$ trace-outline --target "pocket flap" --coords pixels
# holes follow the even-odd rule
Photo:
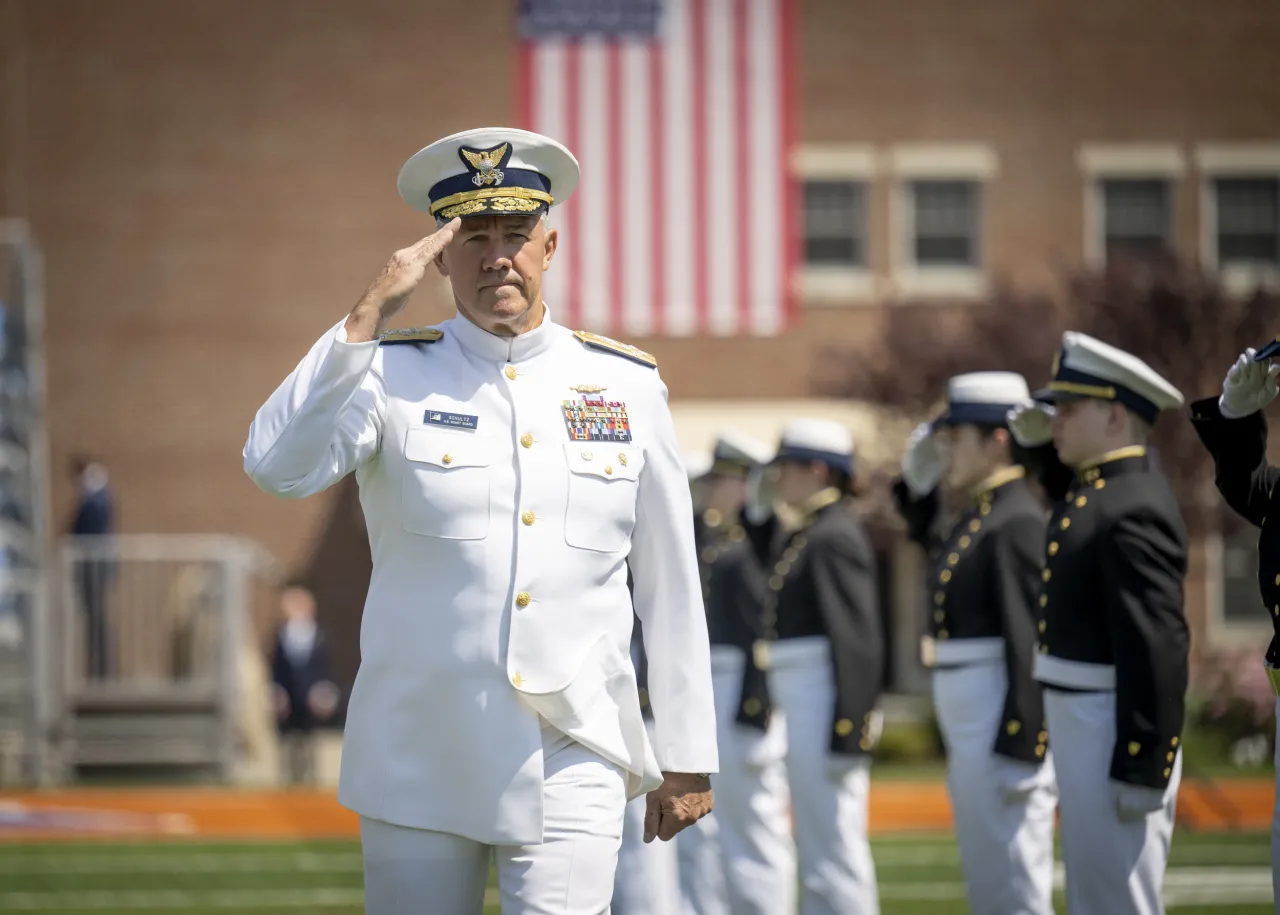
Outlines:
[[[429,464],[445,469],[489,466],[492,458],[492,446],[488,440],[471,434],[424,428],[410,428],[407,433],[405,447],[405,458],[410,461]]]
[[[591,476],[606,480],[622,480],[637,481],[643,464],[643,451],[636,446],[610,442],[570,442],[565,444],[565,455],[570,471],[576,474]]]

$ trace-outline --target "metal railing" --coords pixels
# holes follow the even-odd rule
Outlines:
[[[278,564],[260,545],[242,538],[212,535],[123,535],[64,538],[58,552],[58,594],[53,657],[62,716],[57,734],[64,777],[72,769],[89,766],[120,768],[166,766],[209,767],[229,781],[236,765],[241,721],[243,666],[260,655],[254,612],[278,576]]]

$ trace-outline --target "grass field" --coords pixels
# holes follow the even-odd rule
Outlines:
[[[0,912],[87,913],[118,915],[137,912],[200,915],[231,912],[280,913],[303,910],[332,915],[362,913],[361,864],[358,844],[352,841],[291,843],[197,843],[177,841],[163,844],[115,842],[0,844]],[[1208,835],[1180,832],[1175,838],[1165,890],[1167,905],[1180,913],[1260,915],[1273,914],[1268,837],[1263,834]],[[883,915],[951,915],[966,912],[955,844],[948,834],[880,838],[874,843]],[[490,890],[485,915],[497,915],[496,891]],[[1059,895],[1058,913],[1066,912]]]

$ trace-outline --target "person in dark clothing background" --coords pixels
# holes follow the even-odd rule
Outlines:
[[[1259,583],[1262,601],[1274,628],[1274,635],[1266,651],[1264,665],[1276,698],[1276,719],[1280,724],[1280,503],[1273,498],[1280,479],[1280,469],[1267,461],[1268,425],[1263,411],[1277,397],[1280,366],[1269,361],[1280,355],[1280,337],[1258,349],[1248,348],[1229,369],[1221,395],[1198,400],[1190,406],[1190,419],[1201,440],[1215,460],[1215,484],[1229,507],[1261,530],[1258,542]],[[1271,833],[1274,898],[1280,902],[1280,791],[1277,791]],[[1276,751],[1277,783],[1280,787],[1280,741]]]
[[[286,766],[287,779],[294,783],[312,782],[315,774],[314,730],[332,721],[338,706],[339,692],[331,677],[325,639],[316,621],[316,603],[313,594],[301,583],[289,582],[280,593],[280,604],[284,621],[278,631],[272,659],[273,698]]]
[[[929,628],[925,657],[932,668],[933,704],[947,748],[947,781],[970,907],[974,912],[1052,914],[1055,784],[1048,750],[1041,689],[1032,674],[1046,514],[1027,480],[1022,449],[1010,440],[1006,414],[1030,396],[1024,377],[1011,372],[977,372],[954,377],[949,383],[947,409],[939,419],[916,428],[902,461],[902,477],[892,490],[911,537],[930,553],[927,584]],[[965,500],[944,534],[937,531],[943,490]]]
[[[718,595],[732,607],[754,612],[750,667],[766,672],[768,702],[785,727],[785,763],[793,812],[801,915],[876,914],[879,910],[875,870],[867,834],[871,754],[879,738],[882,717],[876,707],[882,685],[885,647],[880,618],[875,556],[868,536],[852,505],[855,492],[854,443],[850,429],[835,421],[797,418],[784,426],[766,485],[754,486],[742,521],[752,567],[729,577],[739,590]],[[748,724],[762,711],[744,698],[737,721]],[[732,835],[727,818],[722,824],[726,847],[751,842],[751,836]]]
[[[115,564],[110,555],[109,544],[102,541],[84,541],[75,572],[75,578],[84,620],[87,676],[91,679],[104,679],[110,675],[112,651],[107,603],[109,590],[115,576]],[[70,534],[77,537],[104,537],[114,533],[114,507],[108,483],[108,474],[104,464],[82,455],[73,460],[72,469],[78,493],[77,507],[69,529]]]

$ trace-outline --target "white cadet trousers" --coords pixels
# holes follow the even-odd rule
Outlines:
[[[829,643],[825,637],[808,637],[771,643],[770,691],[785,717],[787,748],[786,766],[792,800],[801,884],[800,915],[879,915],[876,875],[868,837],[870,757],[838,758],[830,752],[836,695]]]
[[[545,761],[543,842],[529,846],[490,846],[452,834],[401,827],[361,816],[365,888],[366,915],[481,915],[491,856],[495,859],[501,908],[504,915],[609,915],[626,801],[626,775],[622,769],[573,740],[544,729]]]
[[[643,840],[647,795],[642,795],[627,803],[612,899],[612,915],[684,915],[680,881],[680,864],[677,854],[677,845],[696,826],[687,828],[674,840],[666,842],[657,839],[646,845]],[[654,740],[652,720],[645,720],[650,742]]]
[[[674,841],[678,857],[679,876],[684,915],[730,915],[728,892],[717,813],[713,812],[679,833]]]
[[[1181,750],[1176,752],[1162,809],[1137,820],[1123,821],[1118,817],[1109,770],[1116,735],[1115,692],[1066,692],[1045,688],[1044,699],[1050,744],[1053,748],[1060,801],[1062,854],[1065,868],[1067,908],[1071,915],[1163,915],[1162,888],[1173,830],[1177,792],[1182,768]]]
[[[993,747],[1001,722],[1008,678],[1001,659],[961,667],[934,670],[932,682],[934,704],[947,751],[947,781],[970,911],[990,915],[1052,915],[1056,790],[1051,758],[1038,767],[994,755]],[[1027,722],[1026,727],[1036,727],[1040,722]]]
[[[735,915],[793,915],[796,903],[796,851],[791,829],[790,796],[785,765],[786,729],[783,714],[775,707],[767,732],[736,724],[746,657],[735,647],[711,646],[713,689],[715,700],[720,771],[712,777],[718,838],[724,869],[728,910]],[[699,909],[691,915],[705,915]]]

